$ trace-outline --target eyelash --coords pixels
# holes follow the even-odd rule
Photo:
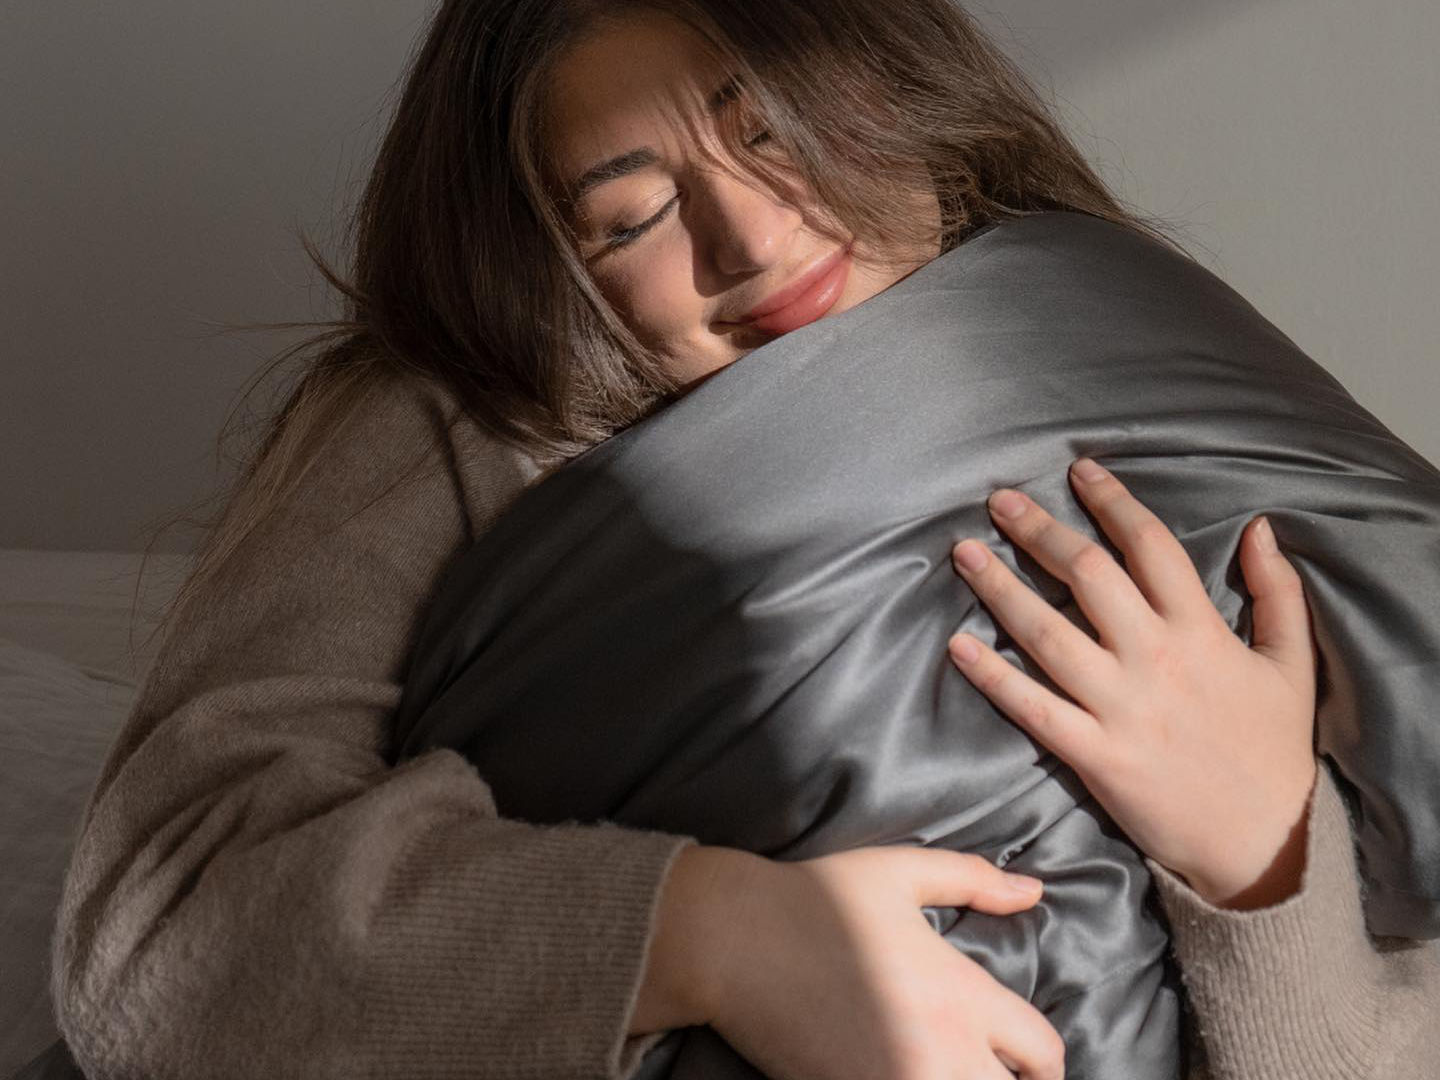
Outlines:
[[[671,199],[651,218],[635,226],[611,231],[607,235],[607,248],[614,249],[625,247],[636,240],[666,217],[677,200],[679,196]],[[767,129],[763,129],[744,143],[748,147],[753,147],[769,141],[772,135]]]
[[[677,200],[678,196],[668,201],[655,216],[633,227],[607,232],[608,248],[622,248],[637,239],[666,216]]]

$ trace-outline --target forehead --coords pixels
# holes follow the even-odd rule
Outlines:
[[[549,151],[562,177],[570,178],[597,160],[643,145],[655,146],[667,123],[683,112],[698,116],[720,73],[720,66],[691,31],[678,21],[659,15],[646,14],[606,21],[561,54],[551,74],[547,91]]]

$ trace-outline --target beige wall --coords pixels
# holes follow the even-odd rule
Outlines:
[[[262,1],[246,5],[140,0],[121,5],[24,1],[0,6],[0,123],[7,155],[0,183],[6,238],[0,249],[0,546],[131,551],[145,543],[144,527],[208,495],[227,472],[213,459],[214,437],[240,389],[278,340],[216,337],[220,323],[306,318],[327,308],[287,227],[306,225],[335,249],[329,223],[362,178],[390,89],[429,5]],[[1188,0],[991,0],[974,8],[1030,72],[1054,91],[1077,139],[1104,175],[1130,202],[1182,224],[1196,252],[1405,439],[1440,462],[1440,434],[1430,416],[1440,396],[1435,295],[1440,281],[1440,78],[1433,60],[1440,43],[1440,7],[1431,0]],[[160,550],[184,550],[190,537],[178,530]]]
[[[1176,4],[1140,0],[992,2],[988,22],[1013,53],[1051,82],[1070,129],[1107,181],[1132,203],[1184,226],[1191,250],[1344,384],[1358,400],[1432,461],[1440,463],[1440,222],[1440,8],[1434,0],[1269,0]],[[1142,10],[1178,9],[1146,26]],[[1103,17],[1088,28],[1078,25],[1082,9]]]

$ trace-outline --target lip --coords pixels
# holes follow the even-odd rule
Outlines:
[[[797,279],[767,298],[745,315],[743,325],[752,325],[758,329],[779,333],[787,332],[817,319],[833,306],[843,289],[850,266],[850,250],[847,245],[828,256]]]

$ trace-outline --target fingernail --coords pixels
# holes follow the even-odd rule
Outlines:
[[[978,572],[985,567],[989,559],[989,553],[983,544],[975,540],[966,540],[954,548],[953,557],[957,564],[966,571],[973,573]]]
[[[980,651],[975,640],[968,635],[960,634],[951,639],[949,643],[949,649],[952,655],[959,661],[963,663],[974,663],[979,657]]]
[[[1084,481],[1093,482],[1103,480],[1109,475],[1108,471],[1090,458],[1079,458],[1073,464],[1073,470],[1076,476]]]
[[[1255,527],[1255,538],[1258,548],[1264,553],[1277,553],[1278,547],[1273,531],[1267,518],[1262,516],[1258,518]]]
[[[1036,895],[1043,891],[1043,882],[1027,875],[1013,874],[1006,874],[1006,881],[1007,887],[1017,894],[1028,897]]]
[[[999,516],[1009,519],[1017,518],[1025,512],[1027,504],[1025,497],[1017,492],[1009,490],[1002,490],[993,494],[989,501],[991,507]]]

